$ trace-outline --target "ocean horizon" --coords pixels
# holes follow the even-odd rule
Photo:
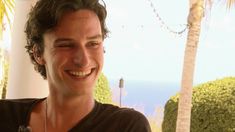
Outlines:
[[[175,95],[180,89],[180,84],[174,83],[159,82],[143,81],[137,81],[125,80],[124,84],[124,88],[122,88],[122,92],[121,103],[123,107],[131,107],[141,112],[147,116],[152,115],[155,113],[156,109],[160,109],[158,108],[164,109],[165,103],[169,100],[171,96]],[[111,81],[109,81],[112,92],[113,97],[113,101],[118,104],[120,104],[120,93],[119,82]]]

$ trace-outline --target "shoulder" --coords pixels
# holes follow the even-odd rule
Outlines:
[[[23,104],[27,103],[25,104],[30,103],[41,99],[31,98],[23,98],[21,99],[0,99],[0,104],[5,104],[3,103],[12,104],[16,104],[21,103],[19,104]]]
[[[148,121],[144,114],[142,114],[142,113],[131,108],[120,108],[118,116],[120,116],[121,119],[120,124],[121,128],[125,128],[126,131],[131,132],[150,132],[151,130],[150,131],[150,126]]]
[[[148,121],[144,114],[140,113],[142,112],[137,111],[132,108],[120,108],[120,107],[109,104],[98,104],[101,105],[103,112],[106,116],[106,117],[108,116],[112,117],[113,121],[115,121],[119,124],[120,128],[124,128],[129,132],[135,131],[136,132],[150,132],[150,126]]]
[[[5,100],[0,100],[0,111],[12,109],[17,107],[18,108],[22,108],[31,106],[33,104],[39,100],[40,99],[3,99]]]
[[[0,100],[0,111],[1,115],[0,122],[0,128],[7,125],[10,126],[16,126],[25,122],[27,119],[29,111],[31,110],[34,104],[37,104],[35,103],[41,99],[6,99],[4,100]]]
[[[140,118],[145,118],[145,117],[141,112],[137,111],[132,108],[120,107],[110,104],[104,104],[98,103],[99,107],[99,109],[107,114],[108,113],[116,114],[116,115],[125,117]]]

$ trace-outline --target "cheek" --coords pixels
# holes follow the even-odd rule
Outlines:
[[[66,63],[67,65],[68,59],[70,57],[61,56],[57,56],[52,59],[52,64],[55,69],[56,67],[56,70],[62,69],[65,65]]]
[[[99,65],[103,64],[104,57],[103,48],[102,49],[100,48],[101,49],[94,51],[96,52],[92,52],[90,53],[91,59],[95,60],[97,64],[98,62]]]
[[[61,69],[62,69],[63,64],[64,66],[65,60],[64,61],[65,58],[61,56],[52,56],[54,57],[50,57],[52,58],[46,62],[47,67],[48,67],[51,72],[55,72]]]
[[[102,53],[98,55],[96,56],[98,56],[97,59],[99,61],[100,65],[103,65],[104,61],[104,54]]]

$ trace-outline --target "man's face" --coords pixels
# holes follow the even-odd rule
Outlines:
[[[51,31],[45,33],[43,37],[45,46],[43,56],[43,64],[45,65],[51,94],[58,94],[60,93],[64,95],[92,95],[94,85],[102,69],[103,65],[103,41],[101,28],[99,19],[95,13],[89,10],[82,9],[78,11],[74,12],[65,13],[61,19],[56,27]]]

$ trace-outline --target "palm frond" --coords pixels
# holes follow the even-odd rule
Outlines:
[[[3,18],[6,10],[4,5],[3,1],[0,1],[0,39],[2,39],[2,34],[3,22]]]
[[[0,37],[2,36],[3,20],[4,16],[6,16],[7,21],[9,24],[11,29],[11,23],[10,14],[13,14],[14,13],[15,1],[16,0],[0,0],[0,24],[1,28],[0,26],[1,31],[0,32]]]
[[[2,23],[3,17],[6,11],[5,6],[3,2],[4,1],[0,1],[0,23]]]
[[[13,0],[2,0],[4,4],[5,4],[7,9],[12,13],[14,13],[15,1]]]

